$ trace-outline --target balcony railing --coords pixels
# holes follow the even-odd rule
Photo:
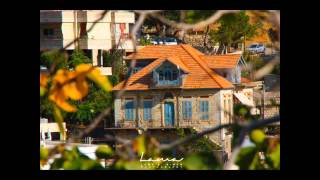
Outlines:
[[[158,85],[171,85],[176,86],[180,84],[179,81],[180,80],[159,80],[157,84]]]
[[[112,75],[112,67],[99,67],[100,71],[102,75]]]

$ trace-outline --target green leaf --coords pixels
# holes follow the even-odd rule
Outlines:
[[[141,165],[143,164],[139,161],[129,161],[125,163],[124,166],[126,170],[143,170],[154,169],[152,168],[147,168],[144,166]]]
[[[111,148],[107,145],[100,145],[96,150],[95,155],[96,153],[97,158],[101,159],[105,159],[110,158],[113,154],[113,152]]]
[[[206,170],[208,169],[206,165],[203,162],[200,156],[198,155],[192,155],[188,157],[183,161],[183,163],[184,167],[188,170]]]
[[[138,136],[135,140],[134,145],[133,143],[134,147],[134,149],[137,151],[140,156],[141,156],[143,152],[144,154],[148,153],[146,151],[146,143],[145,138],[147,138],[143,135]]]
[[[241,149],[236,159],[236,165],[238,165],[241,171],[242,170],[248,170],[253,161],[255,156],[257,152],[257,148],[255,147],[246,147]]]
[[[269,154],[268,153],[266,158],[270,161],[270,159],[272,163],[272,167],[275,169],[280,169],[280,143],[279,143],[274,150],[274,151]]]
[[[49,152],[47,148],[41,147],[40,148],[40,160],[47,160],[48,158]]]
[[[45,95],[45,94],[47,91],[47,89],[43,87],[40,86],[40,97]]]
[[[265,134],[262,130],[258,129],[253,130],[250,134],[250,137],[251,141],[252,141],[258,145],[260,145],[264,142],[265,138]]]

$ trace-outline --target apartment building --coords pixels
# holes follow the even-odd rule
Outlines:
[[[107,51],[113,48],[125,50],[125,52],[133,52],[133,45],[131,40],[129,40],[129,34],[135,22],[134,12],[117,10],[115,11],[110,10],[102,17],[103,10],[40,10],[40,53],[47,50],[65,48],[68,53],[72,53],[75,48],[81,48],[92,61],[92,65],[101,67],[102,73],[106,75],[111,75],[111,67],[104,67],[103,60],[103,51]],[[79,39],[79,40],[72,43],[75,39]]]

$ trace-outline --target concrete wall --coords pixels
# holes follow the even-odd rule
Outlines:
[[[79,22],[85,22],[86,24],[87,30],[89,30],[95,21],[99,19],[101,14],[103,11],[92,10],[84,11],[78,11],[77,19],[73,10],[64,10],[62,11],[40,11],[40,50],[46,50],[56,48],[61,48],[65,46],[74,40],[78,36],[79,30]],[[111,30],[110,26],[111,20],[111,12],[109,11],[103,19],[99,20],[91,30],[88,34],[88,38],[81,40],[79,45],[81,49],[99,49],[108,50],[112,48],[111,41]],[[115,11],[115,23],[125,23],[126,27],[124,33],[129,33],[129,23],[134,23],[134,13],[126,11]],[[61,34],[54,39],[50,38],[50,40],[42,35],[43,33],[43,28],[52,28],[54,23],[54,29]],[[133,45],[131,41],[126,40],[120,44],[124,44],[119,49],[126,49],[131,50],[133,49]],[[116,40],[120,37],[119,33],[120,31],[119,24],[116,24]],[[66,49],[71,50],[76,46],[72,45]],[[118,44],[118,40],[116,41]]]
[[[75,21],[74,16],[74,10],[43,10],[45,11],[40,11],[40,22],[73,22]],[[85,10],[83,11],[78,11],[78,16],[77,21],[80,22],[93,22],[99,19],[104,11],[105,10]],[[115,22],[118,23],[123,23],[125,22],[130,23],[134,23],[135,21],[135,17],[133,12],[117,10],[116,12],[115,10]],[[111,22],[111,11],[110,11],[104,16],[105,17],[99,21],[101,22]]]

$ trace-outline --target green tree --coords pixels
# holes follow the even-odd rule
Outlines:
[[[139,41],[140,45],[144,46],[148,45],[152,45],[151,41],[145,38],[140,38],[140,43]]]
[[[209,17],[217,11],[215,10],[167,10],[159,13],[159,15],[160,15],[170,20],[178,22],[189,23],[189,24],[196,23],[200,21],[204,20]],[[162,30],[164,24],[160,21],[159,20],[154,18],[149,17],[144,21],[144,26],[149,26],[153,27],[155,26],[158,34],[161,34]],[[170,30],[174,32],[173,35],[177,38],[181,40],[183,40],[183,38],[176,33],[180,31],[180,30],[173,27],[170,27],[166,26],[166,27],[168,31]],[[209,27],[208,26],[206,29],[206,35],[209,31]],[[203,37],[206,38],[206,36]]]
[[[77,65],[85,63],[88,64],[86,63],[90,63],[93,61],[87,57],[81,49],[78,50],[74,50],[70,57],[69,61],[68,62],[69,67],[71,68],[75,68]]]
[[[224,45],[229,51],[231,46],[237,48],[238,43],[244,43],[247,38],[255,37],[254,36],[258,34],[257,30],[263,25],[260,23],[254,24],[250,24],[249,21],[249,16],[245,14],[245,11],[240,11],[239,13],[233,14],[229,14],[225,15],[218,21],[220,25],[218,29],[211,32],[210,33],[211,38],[215,40],[217,43],[218,41],[220,46],[219,49],[221,50]]]
[[[84,99],[80,101],[73,102],[71,102],[77,106],[78,111],[73,113],[67,113],[66,117],[67,118],[65,119],[71,123],[83,122],[82,123],[86,124],[90,123],[93,119],[95,117],[99,114],[106,108],[112,106],[112,94],[104,91],[100,88],[99,88],[94,84],[92,82],[91,87],[88,96]]]

